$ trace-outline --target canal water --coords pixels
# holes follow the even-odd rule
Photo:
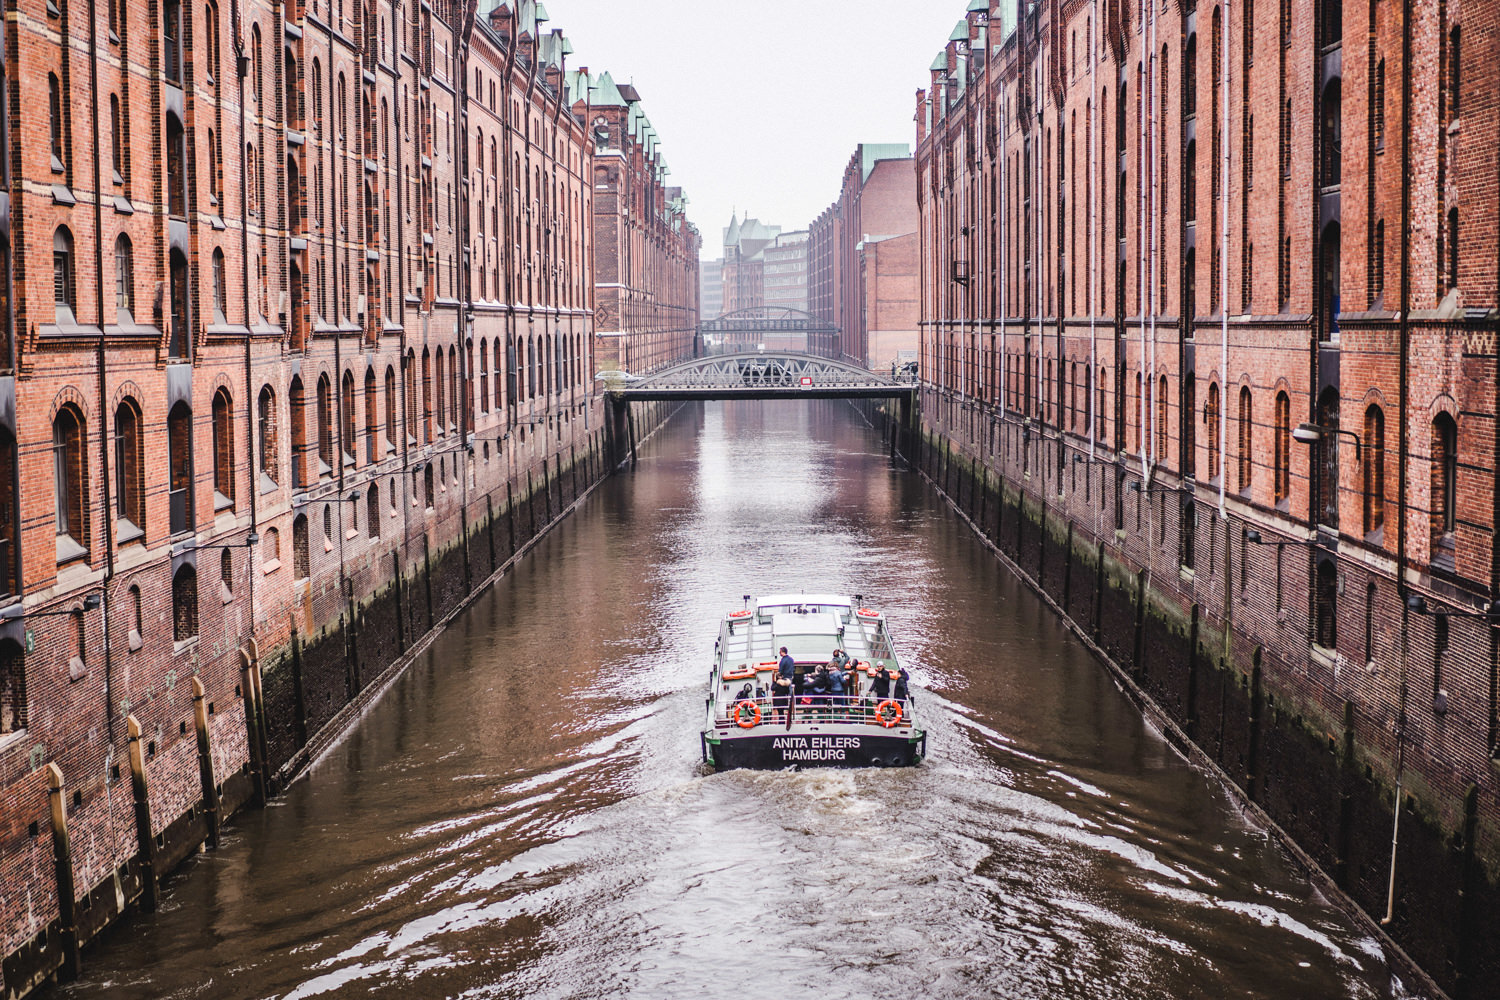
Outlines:
[[[688,407],[644,446],[638,467],[607,482],[436,642],[341,743],[268,809],[238,818],[218,851],[203,855],[170,879],[158,914],[134,916],[85,957],[84,978],[52,996],[130,998],[560,998],[1375,997],[1402,997],[1377,944],[1320,895],[1266,834],[1245,819],[1215,781],[1172,751],[1077,641],[997,563],[920,479],[892,464],[879,437],[845,404],[768,402]],[[926,764],[907,770],[705,773],[698,762],[704,691],[719,616],[745,593],[852,592],[886,611],[918,685],[917,712],[931,734]]]

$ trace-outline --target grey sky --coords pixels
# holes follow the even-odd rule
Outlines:
[[[610,71],[618,82],[633,82],[662,141],[671,183],[683,186],[690,200],[689,217],[704,234],[706,256],[718,256],[720,232],[734,209],[788,229],[804,227],[835,199],[846,162],[858,142],[914,142],[914,91],[927,82],[927,68],[967,6],[962,0],[790,0],[546,0],[552,28],[562,28],[574,42],[568,66]]]

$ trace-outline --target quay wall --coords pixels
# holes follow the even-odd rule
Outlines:
[[[1270,827],[1333,899],[1377,938],[1406,986],[1436,996],[1500,998],[1500,825],[1495,772],[1450,753],[1442,735],[1420,730],[1385,693],[1421,683],[1414,665],[1432,652],[1432,636],[1412,630],[1403,640],[1411,667],[1327,661],[1308,639],[1312,600],[1307,555],[1246,543],[1241,523],[1220,516],[1213,495],[1133,491],[1139,470],[1100,451],[1089,461],[1088,442],[1036,433],[1021,423],[996,419],[928,387],[913,425],[902,428],[893,408],[860,406],[990,547],[1085,640],[1172,744],[1225,781],[1246,810]],[[1475,685],[1483,686],[1491,642],[1482,623],[1453,619],[1448,644],[1477,665]],[[1182,568],[1180,527],[1197,507],[1195,567]],[[1377,628],[1398,629],[1399,609],[1378,609]],[[1346,591],[1363,594],[1364,582],[1345,564]],[[1448,681],[1462,691],[1458,661]]]

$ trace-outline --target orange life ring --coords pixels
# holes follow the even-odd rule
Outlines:
[[[744,669],[739,671],[729,672],[725,672],[722,679],[731,680],[753,679],[756,675],[755,669]]]
[[[731,713],[731,717],[740,728],[749,729],[757,725],[761,720],[762,715],[760,707],[754,702],[749,700],[740,700]],[[754,714],[747,720],[744,713],[747,708]]]
[[[742,619],[750,616],[751,612],[748,610],[739,610],[730,613],[727,617],[734,619]]]
[[[875,718],[884,728],[890,728],[899,723],[902,717],[902,708],[898,702],[888,699],[880,702],[875,709]],[[888,718],[884,711],[888,707],[894,711],[894,715]]]

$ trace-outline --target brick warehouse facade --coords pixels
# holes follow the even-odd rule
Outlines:
[[[570,46],[533,0],[460,4],[406,0],[13,1],[0,54],[0,135],[0,508],[0,996],[16,996],[78,963],[78,949],[129,906],[154,906],[158,876],[215,835],[224,816],[276,789],[334,736],[430,636],[610,468],[594,359],[622,347],[667,362],[691,352],[691,339],[651,312],[617,327],[608,348],[595,347],[597,143],[588,118],[590,76],[565,65]],[[695,314],[697,233],[682,217],[680,190],[660,188],[654,137],[637,200],[608,206],[610,219],[647,235],[649,266],[633,278],[640,294]]]
[[[844,356],[873,369],[889,365],[900,351],[917,349],[919,275],[917,235],[919,221],[914,195],[916,176],[910,147],[903,144],[859,144],[846,165],[838,198],[810,226],[808,311],[834,329],[838,334],[814,334],[810,350],[826,356]]]
[[[1389,935],[1443,988],[1459,996],[1500,996],[1500,729],[1496,626],[1486,612],[1500,597],[1496,318],[1500,300],[1500,110],[1492,80],[1500,5],[1175,0],[1156,9],[1113,0],[973,1],[937,59],[916,107],[922,270],[922,466],[1159,711],[1367,915],[1387,917]]]

